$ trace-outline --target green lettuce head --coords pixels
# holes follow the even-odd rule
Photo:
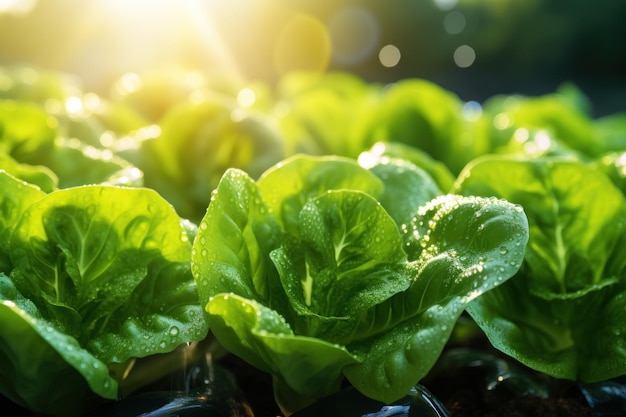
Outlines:
[[[260,369],[273,374],[276,398],[286,415],[339,389],[345,377],[363,394],[389,403],[405,395],[431,368],[447,341],[458,317],[469,302],[515,274],[522,260],[527,237],[527,223],[522,209],[502,200],[442,195],[431,177],[413,164],[398,159],[382,158],[367,170],[348,158],[294,156],[264,173],[256,182],[241,170],[228,169],[216,189],[193,245],[192,268],[202,303],[206,303],[211,330],[227,349]]]
[[[124,381],[110,376],[109,367],[153,354],[169,352],[186,342],[202,339],[207,334],[207,326],[190,269],[191,245],[192,238],[171,206],[153,190],[98,186],[84,186],[46,193],[0,171],[0,359],[0,393],[34,412],[62,416],[79,415],[95,404],[93,396],[108,399],[118,399],[118,385]]]
[[[626,374],[626,237],[626,198],[605,174],[578,161],[556,158],[523,159],[491,156],[479,159],[468,165],[457,181],[456,192],[464,194],[496,196],[523,205],[529,220],[529,240],[524,261],[518,273],[506,283],[473,302],[467,309],[496,348],[534,369],[557,378],[595,382]]]

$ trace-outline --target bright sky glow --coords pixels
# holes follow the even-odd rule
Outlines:
[[[32,54],[52,68],[61,68],[80,75],[85,85],[109,85],[110,80],[121,80],[113,85],[116,94],[132,93],[148,75],[193,71],[214,75],[238,90],[244,87],[251,77],[271,80],[293,71],[323,72],[333,68],[349,70],[378,63],[385,68],[395,68],[404,60],[403,71],[415,63],[417,52],[399,39],[394,39],[397,33],[389,29],[388,15],[379,12],[375,6],[349,2],[323,5],[312,1],[310,9],[287,1],[257,0],[82,0],[0,0],[0,13],[36,6],[29,17],[29,26],[39,30],[24,30],[19,42],[5,42],[6,56],[14,56],[16,62],[27,61]],[[466,16],[457,8],[458,0],[431,0],[440,11],[441,36],[458,35],[466,30]],[[472,47],[463,44],[453,53],[453,61],[459,68],[472,66],[477,55]],[[21,18],[2,16],[19,32]],[[40,42],[43,33],[49,42]],[[247,103],[247,96],[242,95],[242,103]]]
[[[29,13],[33,8],[36,4],[36,0],[0,0],[0,14],[6,13],[10,14],[21,15]]]
[[[229,74],[233,79],[243,79],[242,72],[211,18],[223,4],[199,0],[93,0],[82,6],[81,16],[57,54],[58,58],[73,66],[78,66],[78,72],[86,74],[98,74],[105,70],[122,74],[126,72],[140,74],[146,70],[198,68]],[[244,0],[233,0],[233,7],[240,4]],[[124,85],[127,91],[131,91],[128,85]]]

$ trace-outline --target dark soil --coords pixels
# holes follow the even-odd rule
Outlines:
[[[571,382],[554,380],[538,374],[536,380],[513,377],[509,382],[493,389],[485,389],[485,376],[482,366],[472,366],[457,370],[438,370],[421,382],[446,408],[451,417],[596,417],[575,383]],[[259,371],[233,355],[228,355],[219,361],[220,365],[233,374],[236,383],[256,417],[283,417],[274,400],[271,377],[267,374]],[[550,393],[548,397],[530,394],[519,395],[524,390],[523,383],[537,381],[548,386]],[[16,406],[9,401],[0,397],[0,409],[16,416],[33,416],[29,412]],[[353,415],[324,415],[324,417],[360,417],[361,413],[357,412]]]
[[[271,417],[282,416],[281,411],[274,400],[271,376],[266,373],[260,372],[255,368],[233,355],[228,355],[220,361],[220,364],[231,371],[235,377],[236,382],[253,411],[256,417]]]
[[[506,389],[484,390],[481,384],[472,379],[450,379],[452,375],[442,375],[442,379],[431,378],[424,383],[427,389],[441,401],[448,411],[451,417],[596,417],[580,392],[574,384],[558,382],[560,386],[557,393],[547,399],[534,395],[526,395],[518,396]],[[226,367],[236,376],[237,381],[256,417],[276,417],[282,415],[273,398],[271,379],[268,375],[257,370],[234,356],[230,356],[221,362]],[[331,416],[327,415],[323,417],[361,417],[359,416]]]
[[[469,390],[454,393],[444,404],[452,417],[594,417],[593,412],[583,399],[579,398],[543,398],[531,395],[513,398],[494,408],[473,391]]]

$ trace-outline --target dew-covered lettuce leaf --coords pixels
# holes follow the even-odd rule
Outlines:
[[[44,415],[67,416],[79,416],[98,396],[113,399],[117,398],[117,383],[110,377],[107,365],[81,346],[75,338],[60,330],[49,321],[44,319],[35,305],[18,292],[10,278],[0,272],[0,321],[2,325],[0,336],[2,341],[0,375],[0,389],[3,395],[23,407],[37,413]]]
[[[345,377],[366,395],[386,402],[400,398],[428,372],[443,348],[459,315],[471,300],[514,275],[522,260],[528,227],[522,209],[502,200],[445,195],[434,198],[419,193],[419,187],[435,184],[412,165],[403,166],[397,162],[367,170],[348,158],[294,156],[265,172],[257,182],[241,170],[229,169],[218,184],[194,242],[192,268],[202,302],[207,304],[210,327],[218,339],[229,350],[255,366],[273,375],[277,400],[288,413],[311,401],[336,391]],[[394,202],[387,190],[397,190],[399,201],[415,192],[427,200],[409,210],[403,201]],[[401,190],[399,178],[411,178],[405,190]]]
[[[107,366],[154,354],[170,352],[182,343],[202,339],[207,333],[205,316],[190,269],[191,241],[183,222],[170,205],[153,190],[107,186],[84,186],[56,191],[46,195],[11,177],[5,175],[0,193],[3,208],[11,206],[13,210],[2,210],[0,224],[4,224],[0,248],[10,260],[2,273],[2,315],[12,324],[0,327],[1,354],[11,358],[0,365],[2,394],[34,411],[60,415],[75,415],[83,411],[75,400],[77,393],[88,390],[102,398],[117,399],[119,381],[110,376]],[[27,349],[23,348],[23,336],[33,343]],[[64,384],[49,384],[53,379]],[[27,363],[31,366],[14,366]]]
[[[475,301],[467,308],[494,346],[532,368],[556,377],[589,382],[611,378],[626,373],[626,322],[625,318],[626,304],[626,199],[604,174],[576,161],[548,158],[533,160],[520,160],[509,158],[486,157],[472,163],[459,177],[455,192],[470,195],[495,196],[522,205],[527,213],[530,231],[529,241],[522,268],[511,280]]]
[[[46,195],[42,190],[35,186],[31,185],[3,170],[0,170],[0,203],[0,272],[8,275],[13,268],[9,255],[10,239],[16,224],[28,206],[42,198]]]
[[[441,162],[431,157],[430,155],[418,148],[401,143],[395,142],[384,143],[379,141],[369,149],[362,152],[358,158],[360,164],[366,168],[377,164],[384,159],[401,159],[411,163],[427,173],[434,181],[439,189],[446,192],[453,186],[455,178],[448,168]]]

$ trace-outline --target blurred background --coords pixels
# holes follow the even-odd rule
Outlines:
[[[234,79],[274,82],[290,70],[347,71],[371,82],[387,83],[406,78],[424,78],[435,82],[466,100],[482,101],[493,95],[518,93],[536,95],[552,92],[565,82],[575,83],[591,100],[595,116],[626,110],[626,0],[361,0],[17,0],[0,0],[0,65],[27,65],[75,74],[80,77],[86,90],[103,93],[124,73],[166,69],[193,69],[208,73],[226,73]]]

